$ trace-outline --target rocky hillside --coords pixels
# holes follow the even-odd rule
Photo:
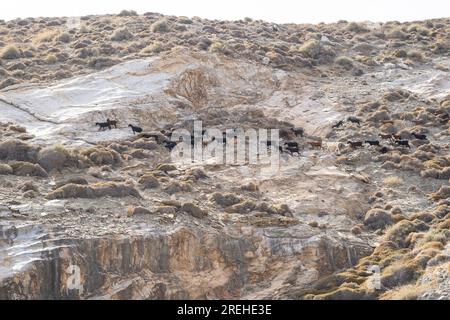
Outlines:
[[[18,83],[41,83],[76,76],[114,65],[128,60],[165,54],[180,47],[188,48],[191,52],[206,52],[269,66],[278,69],[307,73],[323,77],[335,72],[360,75],[381,65],[400,65],[402,69],[423,64],[433,64],[437,69],[446,69],[436,59],[449,52],[449,21],[445,19],[401,24],[396,22],[382,23],[350,23],[343,21],[333,24],[307,25],[277,24],[249,19],[238,21],[217,21],[193,18],[166,16],[151,12],[140,16],[131,11],[123,11],[118,15],[96,16],[86,16],[79,19],[69,18],[34,18],[0,21],[0,79],[2,88]]]
[[[248,19],[240,21],[218,21],[125,11],[117,15],[70,18],[34,18],[0,22],[0,293],[2,299],[390,299],[450,299],[450,150],[450,80],[450,23],[448,19],[408,23],[345,23],[310,25],[276,24]],[[192,131],[193,120],[201,121],[204,129],[279,129],[282,149],[277,170],[269,174],[262,164],[237,165],[177,162],[171,157],[168,132],[178,128]],[[110,118],[119,123],[101,132],[96,124]],[[284,142],[297,143],[299,152],[288,151]],[[127,125],[131,123],[144,129],[137,135]],[[303,134],[294,134],[293,128],[303,128]],[[74,286],[74,269],[79,276]]]

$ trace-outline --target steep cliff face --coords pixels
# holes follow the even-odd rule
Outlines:
[[[145,236],[129,236],[76,240],[26,239],[9,248],[13,251],[16,245],[33,247],[33,251],[22,249],[19,257],[13,257],[8,266],[11,271],[9,275],[2,274],[1,299],[206,299],[259,298],[272,297],[285,286],[296,284],[307,285],[337,270],[354,265],[359,258],[368,254],[371,249],[361,241],[339,241],[328,236],[319,235],[305,227],[291,230],[302,235],[294,237],[280,229],[260,231],[255,230],[237,231],[233,234],[222,233],[215,229],[182,226],[171,230],[152,232]],[[34,260],[23,267],[19,265],[26,259]]]

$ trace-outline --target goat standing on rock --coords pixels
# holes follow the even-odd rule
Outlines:
[[[366,140],[365,143],[370,145],[371,146],[380,146],[380,142],[377,140]]]
[[[299,154],[299,146],[297,142],[284,142],[285,150],[289,151],[292,154],[296,153]]]
[[[307,141],[306,143],[312,147],[313,148],[321,148],[322,146],[322,141],[318,141],[320,140],[316,141]]]
[[[177,143],[174,141],[165,141],[164,144],[165,144],[165,148],[169,149],[171,151],[176,147]]]
[[[385,154],[389,152],[391,150],[385,146],[383,146],[383,147],[379,149],[379,151],[381,154]]]
[[[114,128],[117,128],[117,123],[119,122],[115,120],[111,120],[108,118],[106,122],[111,126],[114,126]]]
[[[350,141],[346,142],[353,148],[356,148],[364,146],[362,145],[364,144],[360,141],[354,142]]]
[[[133,134],[137,133],[141,133],[143,130],[143,129],[137,126],[133,126],[132,124],[129,124],[129,128],[130,126],[133,132]]]
[[[421,140],[427,140],[427,136],[423,134],[418,134],[413,132],[413,133],[410,134],[416,138],[416,139]]]
[[[290,130],[297,136],[303,137],[304,135],[304,129],[302,128],[291,128]]]
[[[339,121],[331,127],[334,129],[336,129],[340,127],[344,124],[344,121],[342,120]]]
[[[97,126],[99,126],[99,131],[107,130],[106,129],[106,128],[110,128],[108,129],[111,130],[111,126],[109,122],[102,122],[100,123],[98,122],[94,124]]]
[[[408,148],[410,148],[409,142],[406,140],[396,140],[393,142],[399,146],[404,146]]]

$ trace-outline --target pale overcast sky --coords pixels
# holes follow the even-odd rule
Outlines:
[[[450,0],[306,0],[225,0],[221,1],[215,0],[62,0],[0,0],[0,19],[8,20],[20,17],[59,16],[78,16],[90,14],[118,13],[123,9],[133,9],[140,13],[149,12],[157,12],[170,15],[199,16],[203,18],[233,20],[249,17],[280,23],[287,22],[306,23],[333,22],[343,19],[351,21],[361,21],[370,20],[375,22],[392,20],[407,21],[446,17],[450,17]]]

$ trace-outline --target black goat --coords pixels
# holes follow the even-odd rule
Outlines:
[[[170,150],[171,152],[174,149],[177,144],[175,141],[165,141],[164,143],[166,148]]]
[[[405,146],[409,148],[410,148],[409,141],[405,140],[397,140],[393,141],[396,142],[394,143],[400,146]]]
[[[348,123],[349,122],[358,124],[359,127],[361,123],[361,120],[355,117],[351,116],[347,118]]]
[[[385,146],[383,146],[383,147],[379,149],[379,151],[380,153],[385,154],[389,152],[390,151],[389,148],[388,148]]]
[[[169,128],[171,129],[163,129],[159,132],[170,139],[173,133],[174,130],[175,132],[175,129],[173,128]]]
[[[297,153],[299,154],[299,148],[295,146],[286,146],[288,147],[284,148],[292,154]],[[282,152],[282,149],[281,150]]]
[[[363,146],[363,142],[360,141],[356,142],[348,141],[347,143],[353,148],[361,147]]]
[[[285,149],[290,148],[297,148],[298,150],[299,146],[297,142],[285,142],[284,145],[288,147]]]
[[[418,134],[413,132],[412,134],[411,132],[412,136],[414,136],[416,139],[421,140],[427,140],[427,136],[423,134]]]
[[[159,144],[163,142],[164,141],[160,141],[160,137],[161,138],[159,135],[155,134],[147,134],[146,133],[145,138],[153,138],[155,141],[156,142]]]
[[[100,123],[98,122],[94,125],[99,126],[99,131],[104,130],[106,130],[106,128],[110,128],[108,129],[111,130],[111,124],[110,126],[109,122],[102,122]]]
[[[371,146],[379,146],[380,144],[381,143],[377,140],[366,140],[365,143],[370,145]]]
[[[304,129],[302,128],[291,128],[290,130],[297,136],[303,137],[304,135]]]
[[[141,133],[143,130],[143,129],[137,126],[133,126],[132,124],[129,124],[129,128],[130,126],[133,132],[133,134],[137,133]]]
[[[298,153],[299,155],[299,146],[297,142],[292,142],[288,141],[290,142],[284,142],[285,150],[290,152],[291,154]],[[283,152],[283,150],[281,147],[281,152]]]
[[[344,123],[344,122],[345,121],[341,120],[339,121],[331,127],[333,128],[334,129],[341,127]]]

